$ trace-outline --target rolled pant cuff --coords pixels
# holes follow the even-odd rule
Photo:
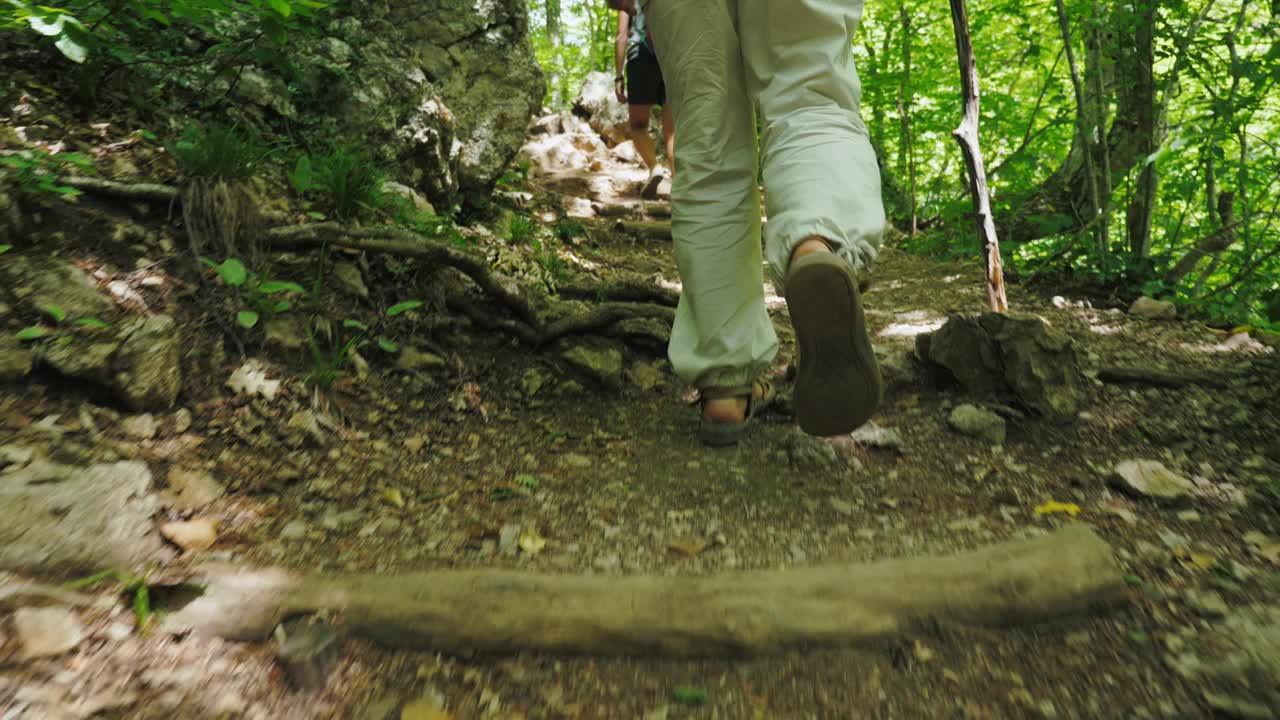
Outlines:
[[[811,225],[800,226],[788,232],[787,239],[776,241],[776,247],[769,248],[769,273],[778,294],[783,294],[791,257],[797,247],[810,238],[818,237],[826,240],[836,254],[850,264],[857,279],[870,275],[878,254],[877,247],[880,243],[873,244],[866,240],[851,240],[844,237],[845,233],[833,231],[832,226],[822,223],[815,223]]]

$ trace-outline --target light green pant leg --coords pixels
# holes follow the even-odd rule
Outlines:
[[[863,0],[739,0],[741,41],[749,95],[758,101],[763,123],[762,147],[768,223],[764,230],[771,273],[780,293],[792,252],[806,238],[817,235],[829,241],[859,272],[869,270],[878,252],[885,221],[878,167],[865,124],[859,114],[860,85],[853,62],[850,39],[861,19]]]
[[[662,67],[676,126],[676,153],[678,170],[672,193],[674,246],[683,286],[669,347],[669,358],[678,377],[699,387],[746,386],[769,367],[777,351],[777,341],[764,301],[754,115],[746,84],[737,32],[737,0],[647,0],[644,4]]]

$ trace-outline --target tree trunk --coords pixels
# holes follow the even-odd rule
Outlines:
[[[1078,525],[1032,539],[1004,543],[949,557],[886,560],[877,563],[732,573],[709,577],[541,575],[509,571],[443,571],[404,575],[298,576],[282,570],[205,569],[202,595],[164,618],[165,630],[238,640],[261,640],[289,616],[331,611],[355,634],[385,645],[448,653],[481,652],[503,653],[536,652],[679,657],[750,656],[821,647],[870,647],[937,622],[1000,627],[1084,615],[1125,601],[1125,584],[1110,548],[1091,529]]]
[[[1074,51],[1071,31],[1066,9],[1063,0],[1055,0],[1057,15],[1076,102],[1076,138],[1084,158],[1084,169],[1089,196],[1090,210],[1086,223],[1094,226],[1100,249],[1105,259],[1106,248],[1105,237],[1099,222],[1104,212],[1103,202],[1099,186],[1099,179],[1095,167],[1096,160],[1094,148],[1093,135],[1102,131],[1095,123],[1096,118],[1090,109],[1093,105],[1086,100],[1085,85],[1082,81]],[[1095,99],[1094,104],[1100,101]]]
[[[1163,141],[1162,118],[1158,117],[1154,68],[1154,27],[1157,19],[1155,3],[1148,1],[1135,3],[1134,53],[1132,59],[1136,66],[1132,75],[1137,84],[1132,90],[1134,96],[1130,105],[1137,113],[1135,119],[1139,161],[1142,165],[1135,188],[1126,211],[1126,224],[1129,252],[1132,259],[1138,260],[1150,257],[1153,210],[1158,188],[1157,163],[1151,159]]]
[[[913,102],[913,93],[911,85],[911,69],[912,20],[904,1],[899,7],[902,32],[901,48],[902,70],[900,77],[898,104],[902,135],[899,147],[899,177],[905,175],[908,179],[907,194],[909,218],[909,233],[914,236],[917,232],[917,195],[916,168],[911,117]]]
[[[553,61],[549,70],[548,86],[551,90],[551,100],[553,108],[560,108],[564,106],[566,101],[564,90],[561,80],[560,67],[561,59],[558,50],[561,39],[561,7],[560,0],[545,0],[546,28],[548,43],[552,50]]]

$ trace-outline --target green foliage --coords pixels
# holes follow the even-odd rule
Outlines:
[[[232,181],[245,181],[255,174],[268,152],[260,137],[253,131],[214,123],[206,126],[190,125],[185,129],[181,137],[167,148],[181,169],[189,176]]]
[[[497,180],[495,186],[499,191],[521,191],[527,184],[528,176],[531,170],[531,162],[525,158],[521,158],[512,166],[507,168]]]
[[[531,240],[534,240],[538,226],[536,220],[526,215],[518,214],[511,217],[508,226],[508,239],[511,244],[519,246],[529,244]]]
[[[15,338],[21,341],[29,341],[52,337],[56,338],[57,342],[69,342],[71,338],[67,333],[68,329],[63,325],[68,316],[65,310],[56,304],[49,304],[40,309],[55,326],[63,326],[55,328],[50,328],[43,325],[35,325],[24,328],[15,334]],[[88,316],[73,320],[72,327],[88,331],[100,330],[109,327],[107,323],[95,317]]]
[[[70,591],[77,591],[96,586],[106,582],[112,582],[118,586],[117,593],[131,598],[131,604],[140,633],[146,633],[150,628],[155,616],[151,603],[149,582],[150,570],[141,575],[136,575],[118,570],[107,570],[88,577],[66,583],[63,588]]]
[[[338,144],[325,153],[314,157],[305,155],[298,158],[293,169],[287,173],[288,181],[299,195],[314,198],[319,205],[339,219],[350,220],[368,216],[385,206],[386,198],[383,188],[386,179],[384,171],[365,153],[352,145]]]
[[[220,263],[201,257],[201,262],[213,269],[220,279],[223,287],[230,290],[230,300],[236,325],[247,330],[256,327],[263,316],[270,317],[290,310],[293,306],[292,300],[279,296],[290,294],[305,295],[307,290],[297,283],[275,280],[265,280],[259,274],[249,270],[242,261],[236,258],[229,258]]]
[[[66,58],[76,63],[85,63],[91,55],[104,54],[120,62],[151,61],[163,46],[164,30],[182,25],[215,36],[221,23],[234,20],[247,25],[247,37],[265,37],[271,42],[282,45],[288,42],[290,33],[303,27],[303,22],[334,3],[330,0],[168,0],[162,3],[151,0],[116,0],[109,2],[94,0],[66,0],[48,5],[19,0],[8,0],[0,5],[0,30],[28,30],[49,39]],[[234,42],[222,42],[214,50],[237,50]]]
[[[689,686],[678,686],[673,689],[673,699],[680,704],[689,705],[703,705],[708,701],[709,697],[707,690],[700,688]]]
[[[394,354],[400,349],[397,343],[381,334],[386,321],[423,306],[425,302],[418,300],[410,300],[397,303],[386,309],[374,327],[355,319],[347,318],[335,329],[330,322],[323,324],[324,332],[311,331],[308,335],[308,347],[312,357],[312,368],[304,381],[321,388],[328,388],[332,383],[345,374],[347,366],[353,362],[353,354],[373,343],[385,352]]]
[[[14,169],[19,190],[24,193],[55,196],[69,200],[82,194],[80,190],[60,183],[59,178],[73,168],[87,172],[93,171],[92,161],[85,155],[78,153],[61,153],[55,154],[43,149],[34,149],[0,157],[0,164]]]

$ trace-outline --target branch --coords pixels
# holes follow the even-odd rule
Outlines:
[[[276,569],[249,570],[209,566],[198,580],[204,594],[164,618],[165,630],[235,640],[261,640],[289,616],[332,610],[356,635],[384,645],[438,652],[535,652],[674,657],[736,657],[782,653],[797,648],[882,646],[885,641],[936,623],[1002,628],[1079,616],[1122,604],[1127,598],[1121,572],[1109,546],[1091,530],[1078,524],[1041,537],[997,544],[957,555],[695,577],[546,575],[500,570],[426,572],[407,575],[303,576]]]
[[[62,176],[56,181],[60,184],[69,186],[87,193],[106,196],[128,201],[144,201],[171,204],[180,202],[180,189],[171,186],[156,184],[128,184],[104,179],[78,176]]]

